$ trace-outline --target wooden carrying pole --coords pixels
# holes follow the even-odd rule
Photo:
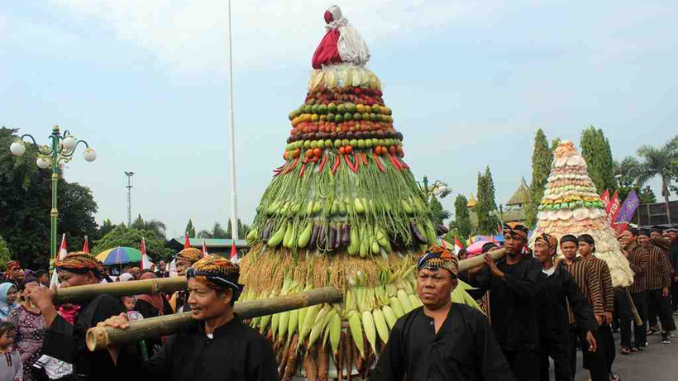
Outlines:
[[[102,283],[94,285],[70,287],[66,288],[56,289],[53,300],[54,304],[75,303],[89,301],[102,294],[107,294],[116,297],[132,295],[160,293],[165,293],[169,294],[187,288],[187,280],[185,276],[177,277],[163,278],[135,281],[108,283]]]
[[[643,322],[639,315],[639,314],[628,288],[629,287],[624,287],[624,292],[626,295],[629,305],[630,309],[635,321],[636,326],[642,326]]]
[[[106,294],[115,297],[119,297],[131,295],[162,293],[170,294],[174,292],[187,289],[187,279],[182,276],[178,277],[162,278],[134,281],[95,284],[97,285],[80,286],[58,289],[55,290],[55,295],[53,299],[53,304],[75,303],[88,301],[94,299],[97,295]],[[480,266],[484,264],[483,256],[480,255],[470,259],[459,261],[459,271],[466,271],[472,268]],[[506,250],[502,248],[489,253],[492,258],[496,261],[504,257]]]
[[[132,321],[127,329],[121,329],[109,327],[95,327],[88,330],[86,337],[86,344],[90,351],[103,350],[109,346],[125,344],[147,339],[170,335],[190,327],[195,322],[190,311],[136,321]],[[324,303],[338,303],[342,301],[342,294],[335,287],[325,287],[299,293],[253,301],[237,302],[234,307],[234,313],[238,314],[240,319],[248,319],[260,316],[264,316]]]
[[[469,270],[473,268],[478,267],[484,264],[484,255],[478,255],[474,257],[469,259],[459,261],[458,271],[461,272]],[[502,248],[486,253],[491,256],[494,261],[496,261],[502,258],[506,255],[506,249]]]

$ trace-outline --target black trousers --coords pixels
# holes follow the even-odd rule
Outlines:
[[[647,329],[647,294],[644,290],[643,292],[633,293],[631,295],[633,302],[642,321],[642,325],[636,325],[635,320],[631,317],[625,319],[621,319],[621,339],[622,347],[629,348],[631,347],[631,329],[633,329],[634,343],[634,347],[644,347],[647,341],[646,333]]]
[[[514,374],[516,380],[523,381],[540,381],[539,363],[538,355],[536,351],[524,350],[519,351],[513,350],[503,350],[505,357]]]
[[[571,325],[570,330],[570,358],[571,374],[574,379],[576,372],[576,351],[578,339],[580,340],[583,356],[584,368],[589,370],[592,381],[609,381],[609,372],[607,369],[604,347],[604,342],[601,338],[597,330],[592,331],[597,343],[597,348],[596,352],[590,352],[588,342],[586,339],[587,331]]]
[[[566,331],[559,334],[540,335],[539,367],[540,371],[540,381],[549,381],[549,357],[553,359],[554,363],[554,372],[556,381],[572,381],[573,377],[572,368],[569,363],[570,361],[570,341],[569,332]]]
[[[606,367],[608,374],[612,372],[612,366],[614,362],[616,356],[616,352],[615,343],[612,331],[610,325],[601,325],[598,330],[598,333],[602,343],[602,348],[600,348],[600,343],[598,350],[602,350],[605,358]]]
[[[622,289],[615,289],[614,302],[615,316],[618,320],[619,327],[621,335],[621,348],[631,348],[631,326],[633,323],[633,317],[626,293],[626,290]]]
[[[662,331],[672,331],[676,329],[672,314],[669,298],[662,295],[662,289],[658,289],[654,290],[648,290],[647,293],[648,308],[652,307],[652,309],[660,319]]]
[[[678,282],[674,282],[673,281],[671,290],[672,302],[672,308],[674,312],[678,310]]]

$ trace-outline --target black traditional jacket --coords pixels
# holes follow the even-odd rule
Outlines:
[[[127,374],[134,374],[140,380],[189,381],[275,381],[279,379],[275,357],[271,346],[262,335],[240,321],[237,317],[215,330],[211,338],[204,332],[204,324],[196,323],[189,329],[172,336],[157,354],[145,363],[124,363],[119,361],[118,365],[126,370]]]
[[[497,266],[505,275],[505,281],[491,274],[490,268],[486,267],[472,278],[470,284],[483,290],[490,290],[490,315],[492,319],[492,328],[496,338],[503,350],[508,351],[536,351],[538,347],[538,331],[536,307],[536,299],[538,292],[537,278],[541,270],[541,263],[532,257],[524,257],[516,264],[510,265],[504,260],[497,261]]]
[[[430,381],[441,381],[445,380],[468,381],[484,380],[489,381],[516,381],[493,334],[486,317],[479,311],[465,305],[453,303],[445,321],[436,335],[433,318],[426,316],[421,306],[398,320],[391,333],[387,345],[370,377],[370,381],[402,381],[405,375],[409,381],[423,380]]]

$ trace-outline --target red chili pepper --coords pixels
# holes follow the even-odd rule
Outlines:
[[[374,159],[379,169],[382,173],[386,173],[386,172],[381,161],[378,157],[374,157]]]
[[[355,173],[356,171],[349,158],[349,155],[343,155],[345,161],[349,168]]]
[[[331,170],[331,174],[332,172],[333,176],[338,169],[341,163],[340,157],[341,156],[337,155],[335,157],[335,162]]]
[[[303,164],[299,173],[298,176],[300,179],[303,175],[306,167],[306,164]]]
[[[327,159],[328,154],[324,154],[326,155],[323,155],[323,158],[319,167],[318,172],[318,173],[322,173],[323,170],[325,165],[326,165]]]
[[[355,170],[357,171],[360,165],[360,155],[356,152],[354,152],[355,166]]]
[[[410,168],[405,162],[401,160],[396,158],[396,159],[402,168],[406,169],[410,169]]]
[[[367,166],[368,165],[368,161],[366,153],[362,153],[361,158],[362,156],[362,161],[364,166]]]
[[[286,163],[279,167],[274,170],[274,171],[279,172],[283,170],[287,164],[287,161]]]
[[[282,173],[286,174],[290,172],[297,166],[299,159],[300,158],[295,158],[295,159],[291,165]]]
[[[397,170],[401,170],[402,168],[400,166],[395,160],[393,156],[389,154],[388,156],[393,165]]]

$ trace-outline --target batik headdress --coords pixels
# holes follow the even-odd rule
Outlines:
[[[417,269],[420,270],[424,268],[436,269],[443,268],[451,272],[456,277],[458,270],[458,258],[448,249],[438,246],[431,246],[419,260],[417,265]]]
[[[54,263],[55,270],[67,271],[80,274],[85,274],[90,271],[94,273],[98,278],[102,278],[104,275],[104,268],[102,263],[95,257],[89,253],[81,252],[70,252],[63,259]]]
[[[202,251],[196,248],[191,247],[182,250],[177,254],[176,258],[178,259],[182,259],[188,261],[192,263],[195,263],[202,259]]]
[[[527,241],[527,237],[530,230],[525,226],[519,223],[515,222],[512,222],[504,224],[503,229],[503,234],[510,234],[511,236],[515,235],[521,237],[523,241]]]
[[[228,288],[232,289],[234,301],[237,300],[244,287],[244,286],[238,283],[239,273],[239,267],[227,259],[217,255],[208,255],[195,263],[187,270],[187,276],[189,279],[193,278],[209,287],[213,289],[222,290]]]
[[[546,244],[551,248],[557,248],[558,244],[558,240],[554,237],[546,233],[542,233],[536,237],[535,242],[540,242],[540,241]]]

